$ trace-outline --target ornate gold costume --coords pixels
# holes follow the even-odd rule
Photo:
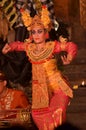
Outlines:
[[[54,92],[60,89],[68,96],[71,97],[73,97],[72,91],[69,86],[69,82],[68,84],[66,80],[62,75],[58,69],[57,65],[56,60],[57,59],[53,58],[54,49],[55,45],[55,42],[47,42],[45,48],[43,48],[40,52],[41,53],[36,53],[36,51],[38,52],[36,49],[36,47],[34,43],[29,45],[30,46],[26,47],[26,51],[29,58],[32,63],[33,82],[33,104],[32,102],[33,106],[31,107],[35,108],[39,108],[48,107],[49,105],[49,100]]]

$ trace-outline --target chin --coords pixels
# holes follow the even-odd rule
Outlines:
[[[42,42],[35,41],[36,44],[41,44]]]

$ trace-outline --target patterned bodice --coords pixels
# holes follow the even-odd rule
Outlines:
[[[30,60],[33,64],[36,63],[42,63],[47,61],[45,60],[49,60],[52,56],[53,50],[54,52],[55,42],[47,42],[45,47],[43,48],[39,51],[36,49],[36,45],[34,43],[29,46],[29,47],[30,48],[26,47],[26,52]]]

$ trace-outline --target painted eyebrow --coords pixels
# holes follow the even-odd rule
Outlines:
[[[42,32],[43,30],[44,29],[40,29],[36,30],[32,30],[31,33]]]

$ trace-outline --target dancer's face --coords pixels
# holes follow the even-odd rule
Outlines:
[[[41,26],[33,26],[35,27],[31,30],[31,34],[33,39],[35,43],[40,44],[44,42],[45,42],[45,33],[46,35],[44,28]]]

